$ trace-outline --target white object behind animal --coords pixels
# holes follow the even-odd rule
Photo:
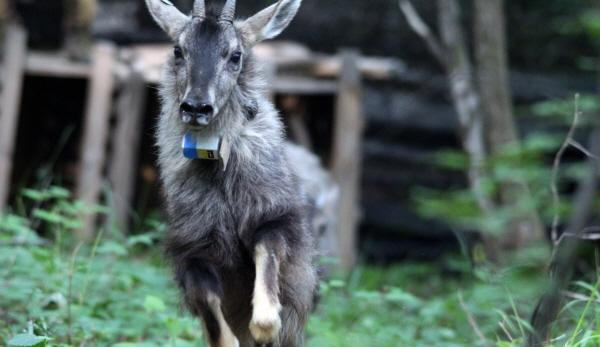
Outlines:
[[[287,142],[285,148],[289,161],[300,180],[301,187],[312,209],[309,220],[314,234],[320,256],[330,258],[335,258],[339,257],[337,225],[337,214],[339,195],[339,188],[332,178],[328,171],[323,167],[319,158],[313,153],[302,147],[292,143]]]

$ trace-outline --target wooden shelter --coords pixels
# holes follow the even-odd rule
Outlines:
[[[103,184],[109,181],[112,193],[110,204],[115,210],[115,222],[126,230],[131,213],[140,142],[139,124],[143,121],[148,87],[158,83],[162,64],[172,49],[169,45],[139,45],[119,48],[108,42],[96,42],[92,46],[90,63],[71,61],[65,52],[40,52],[28,50],[26,44],[26,33],[20,26],[12,25],[6,30],[0,115],[0,210],[6,207],[10,190],[12,159],[16,135],[24,76],[43,76],[61,79],[77,78],[87,80],[88,88],[75,190],[78,198],[87,204],[94,205],[100,202]],[[293,99],[305,95],[327,95],[335,98],[333,126],[328,165],[341,189],[341,201],[338,222],[342,266],[349,268],[356,260],[356,235],[359,219],[359,191],[361,160],[361,142],[363,127],[361,81],[362,77],[385,79],[396,75],[403,65],[393,59],[363,58],[356,51],[346,50],[337,55],[317,54],[298,44],[282,42],[262,44],[256,47],[255,53],[268,69],[269,85],[274,96],[286,95],[287,105],[294,105]],[[312,146],[301,109],[291,110],[289,121],[291,136],[303,145]],[[96,223],[96,216],[89,216],[81,233],[82,238],[92,237]]]

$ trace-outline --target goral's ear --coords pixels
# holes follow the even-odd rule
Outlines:
[[[245,21],[242,25],[242,29],[247,33],[252,44],[254,44],[267,39],[271,39],[279,35],[290,23],[295,16],[301,4],[302,0],[280,0],[275,4],[261,11]]]
[[[172,39],[176,39],[178,35],[181,31],[189,19],[187,16],[182,13],[168,0],[145,0],[147,6],[153,18],[158,24]]]

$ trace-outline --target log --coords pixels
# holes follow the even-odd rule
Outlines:
[[[117,121],[114,137],[113,153],[111,162],[110,175],[112,186],[112,205],[114,213],[114,223],[122,230],[126,230],[128,225],[128,217],[131,213],[131,207],[135,186],[141,131],[143,124],[143,114],[146,103],[147,91],[143,76],[136,71],[132,71],[129,77],[124,83],[118,102],[116,111]]]
[[[112,105],[112,96],[114,80],[113,72],[116,60],[115,49],[110,43],[99,43],[94,48],[92,54],[92,68],[88,90],[83,139],[81,145],[81,161],[76,190],[76,195],[81,201],[90,206],[94,206],[98,203],[103,181],[103,170],[105,162],[105,157],[107,138]],[[84,239],[92,238],[95,219],[95,214],[89,214],[85,216],[84,226],[78,235]]]
[[[3,72],[0,117],[0,212],[5,209],[10,191],[13,152],[15,143],[18,121],[24,73],[24,66],[27,47],[27,34],[23,28],[15,24],[12,24],[7,27],[4,51],[5,53],[3,68]]]
[[[357,234],[359,222],[360,181],[362,160],[361,156],[362,138],[364,127],[364,122],[362,114],[362,93],[361,76],[358,67],[359,54],[355,51],[350,50],[341,52],[343,64],[340,77],[339,92],[336,103],[332,160],[332,168],[333,176],[340,188],[340,199],[338,215],[338,235],[340,255],[340,265],[342,269],[349,270],[355,265],[357,258]]]

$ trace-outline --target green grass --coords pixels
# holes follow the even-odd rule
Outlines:
[[[76,252],[68,248],[57,254],[54,245],[3,247],[0,252],[0,276],[2,283],[0,298],[0,342],[31,329],[34,335],[52,337],[51,343],[64,343],[70,346],[78,346],[85,340],[87,345],[111,346],[200,346],[202,337],[200,325],[180,310],[179,301],[168,270],[155,247],[142,246],[127,241],[103,240],[95,247],[88,245],[78,248]],[[527,316],[537,295],[542,275],[533,267],[513,268],[485,281],[463,272],[465,263],[448,260],[446,266],[455,267],[452,275],[442,275],[437,264],[407,263],[387,268],[360,266],[347,281],[333,279],[322,283],[320,303],[308,326],[309,346],[421,346],[425,345],[472,346],[479,341],[466,317],[467,311],[475,317],[483,332],[492,342],[500,332],[498,322],[503,320],[514,336],[521,336],[508,296],[515,297],[515,306],[522,317]],[[458,293],[462,293],[466,307],[460,305]]]
[[[204,346],[200,324],[181,310],[177,291],[162,257],[159,244],[165,229],[161,223],[148,224],[146,233],[128,238],[113,230],[100,231],[94,243],[78,244],[72,236],[82,209],[63,191],[58,190],[45,196],[30,190],[28,199],[35,202],[29,213],[5,216],[0,221],[0,345],[21,346],[109,346],[124,347],[161,346]],[[483,267],[473,270],[461,255],[444,257],[435,263],[406,262],[389,267],[360,266],[348,277],[335,276],[321,283],[319,304],[307,327],[309,347],[397,346],[520,346],[529,328],[527,321],[539,296],[546,287],[545,268],[549,255],[547,250],[542,247],[516,253],[505,267],[493,269]],[[572,285],[570,297],[553,330],[555,346],[600,346],[600,317],[598,283],[593,277]],[[42,239],[33,229],[48,236]]]

